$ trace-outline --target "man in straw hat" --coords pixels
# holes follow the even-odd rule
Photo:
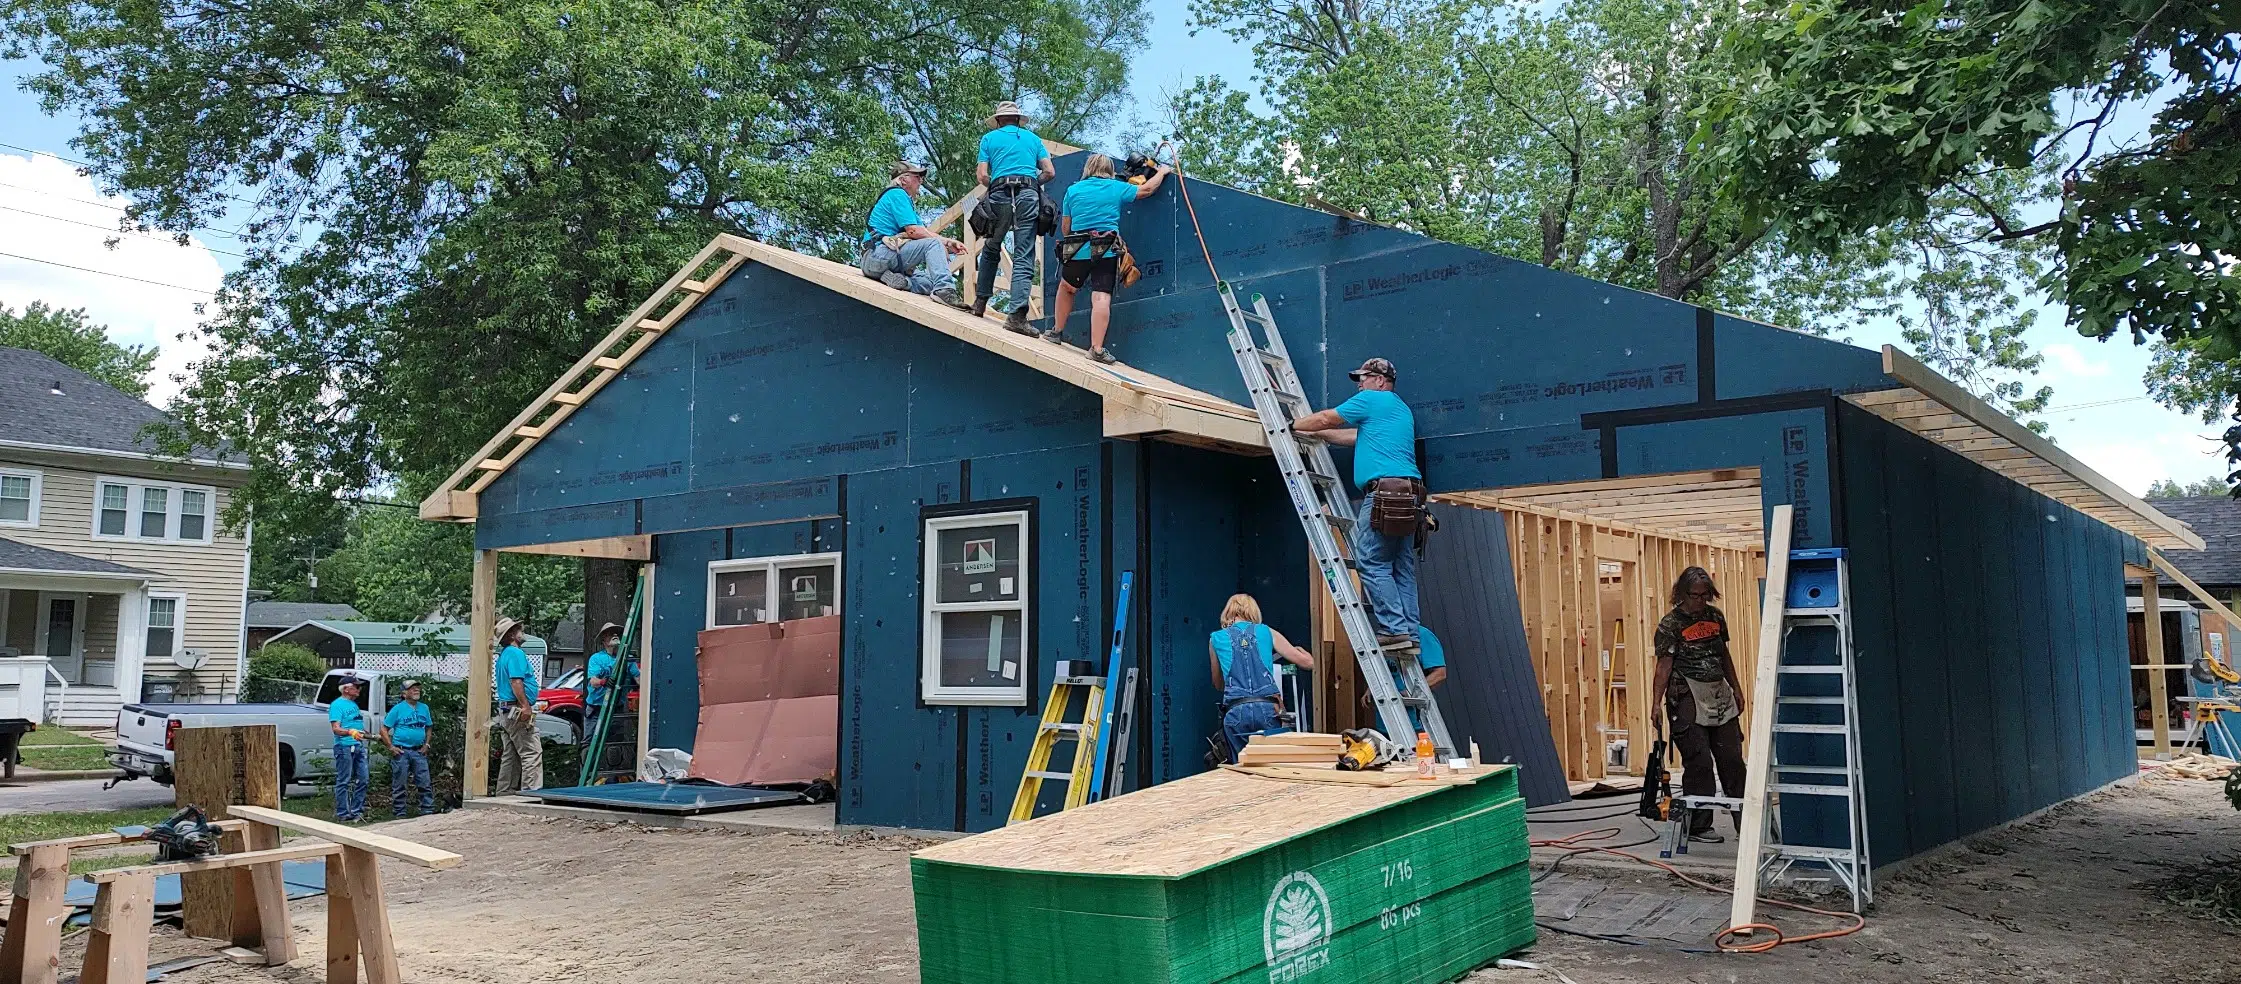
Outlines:
[[[924,294],[954,308],[966,307],[957,296],[946,255],[964,251],[962,242],[935,234],[923,224],[914,202],[925,181],[927,167],[903,160],[891,166],[891,182],[880,195],[867,218],[857,265],[864,274],[893,288]]]
[[[540,691],[539,677],[534,665],[520,645],[526,627],[518,619],[504,618],[498,622],[495,633],[499,650],[495,666],[495,692],[498,703],[498,720],[502,736],[501,764],[497,782],[497,796],[511,795],[521,791],[541,789],[543,782],[541,741],[535,723],[535,714],[543,708],[537,697]]]
[[[611,622],[603,625],[597,635],[598,647],[587,660],[585,683],[585,712],[584,723],[587,730],[595,725],[602,708],[613,694],[624,693],[639,679],[636,665],[624,666],[619,652],[622,626]],[[627,705],[618,704],[615,713],[620,714]]]
[[[1000,101],[986,123],[991,129],[979,142],[977,178],[987,189],[987,200],[996,210],[995,230],[984,242],[978,260],[975,299],[972,309],[976,316],[984,314],[1002,257],[1003,229],[1010,228],[1012,264],[1009,294],[1012,304],[1004,327],[1024,335],[1036,334],[1027,324],[1027,299],[1036,280],[1036,239],[1041,208],[1041,186],[1055,175],[1049,152],[1040,137],[1023,126],[1026,116],[1016,101]]]

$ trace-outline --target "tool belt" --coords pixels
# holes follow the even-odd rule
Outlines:
[[[1116,256],[1116,283],[1122,287],[1131,286],[1141,278],[1142,273],[1135,263],[1124,239],[1115,231],[1095,231],[1068,235],[1059,240],[1057,254],[1062,263],[1077,260],[1094,261]],[[1081,255],[1084,246],[1089,247],[1085,255]]]
[[[1373,531],[1383,536],[1415,536],[1426,518],[1423,507],[1427,489],[1420,480],[1405,478],[1379,478],[1371,481],[1365,491],[1370,500],[1370,525]]]
[[[993,179],[988,186],[991,192],[1011,190],[1032,187],[1035,183],[1034,178],[1028,176],[1014,175]]]

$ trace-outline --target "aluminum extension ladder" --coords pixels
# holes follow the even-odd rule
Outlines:
[[[1387,735],[1407,747],[1415,731],[1426,731],[1443,759],[1457,751],[1413,649],[1381,647],[1337,535],[1350,532],[1356,523],[1326,443],[1312,437],[1302,440],[1291,429],[1292,421],[1313,411],[1263,296],[1254,294],[1251,311],[1244,311],[1227,281],[1215,285],[1231,323],[1228,339],[1296,513],[1305,530],[1311,555],[1334,601],[1349,644],[1356,657]],[[1255,341],[1253,325],[1265,334],[1265,346]],[[1413,726],[1409,711],[1418,711],[1423,727]]]
[[[1850,893],[1855,913],[1872,901],[1871,866],[1867,841],[1855,670],[1855,656],[1847,561],[1843,548],[1792,550],[1782,624],[1782,641],[1769,762],[1769,825],[1760,870],[1761,883],[1778,882],[1793,875],[1797,866],[1827,869]],[[1778,805],[1781,796],[1841,798],[1848,818],[1845,847],[1783,844]],[[1816,649],[1811,660],[1798,659],[1789,644],[1792,633],[1803,626],[1832,629],[1836,641],[1832,652]],[[1817,760],[1784,762],[1784,746],[1816,745],[1813,755],[1793,753],[1792,758]],[[1829,754],[1831,748],[1841,748],[1840,756]]]

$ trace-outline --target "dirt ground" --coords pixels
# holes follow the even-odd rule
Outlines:
[[[415,984],[531,982],[587,977],[608,984],[674,982],[814,982],[818,984],[887,984],[918,979],[907,856],[928,841],[858,835],[744,834],[652,829],[477,810],[383,825],[379,829],[466,854],[469,863],[449,872],[431,872],[384,862],[405,980]],[[1845,939],[1793,945],[1762,955],[1703,955],[1575,938],[1546,931],[1526,957],[1550,970],[1481,970],[1468,984],[1569,980],[1578,984],[1744,984],[1748,982],[2089,981],[2203,984],[2241,980],[2240,933],[2187,917],[2147,887],[2216,855],[2241,851],[2241,820],[2210,781],[2147,781],[2075,802],[2024,825],[1969,840],[1882,880],[1867,930]],[[274,969],[213,965],[172,974],[174,982],[322,981],[324,902],[312,900],[293,905],[302,955],[292,966]],[[159,934],[154,959],[209,952],[208,944]],[[76,967],[83,936],[66,948],[65,968]],[[1808,931],[1824,923],[1791,916],[1782,923]],[[1581,868],[1626,881],[1630,872]]]

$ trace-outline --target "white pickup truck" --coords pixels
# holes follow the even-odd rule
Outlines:
[[[175,732],[183,728],[237,726],[271,724],[277,729],[280,772],[282,787],[303,777],[333,775],[333,734],[329,726],[328,705],[339,693],[339,679],[348,676],[363,680],[367,688],[360,701],[369,722],[378,722],[388,706],[394,685],[405,674],[359,669],[330,671],[321,682],[314,703],[268,703],[222,704],[196,703],[127,704],[120,708],[117,727],[118,742],[106,757],[122,773],[118,781],[147,778],[168,786],[173,780]],[[541,735],[562,744],[573,743],[574,731],[566,721],[541,713],[537,721]]]

